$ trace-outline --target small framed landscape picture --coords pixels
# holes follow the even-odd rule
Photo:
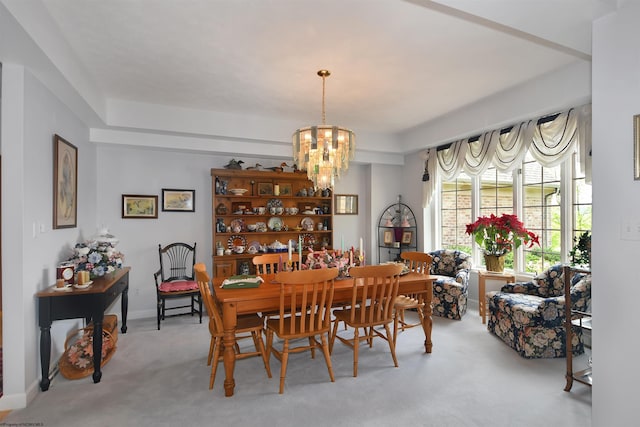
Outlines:
[[[293,192],[291,183],[285,183],[280,185],[280,195],[287,196],[291,196]]]
[[[128,195],[122,194],[122,218],[145,218],[150,219],[159,217],[157,208],[158,200],[158,195]]]
[[[407,245],[411,243],[412,239],[412,232],[410,231],[404,231],[402,235],[402,239],[401,243]]]
[[[188,212],[195,212],[195,190],[169,189],[162,189],[162,211]]]
[[[392,231],[384,231],[384,244],[386,245],[390,245],[393,243],[394,239]]]
[[[262,182],[261,184],[259,181],[258,186],[258,195],[263,196],[269,195],[273,195],[273,184],[271,183]]]

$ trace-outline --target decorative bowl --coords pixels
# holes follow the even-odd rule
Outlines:
[[[236,195],[242,195],[248,191],[247,189],[232,189],[228,190],[233,194]]]

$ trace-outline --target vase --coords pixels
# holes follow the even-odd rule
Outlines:
[[[504,263],[505,255],[494,255],[484,254],[485,263],[487,271],[498,272],[504,272]]]

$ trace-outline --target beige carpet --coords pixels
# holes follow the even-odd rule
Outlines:
[[[56,376],[49,391],[40,393],[25,410],[12,411],[3,421],[8,424],[35,423],[46,426],[185,426],[208,425],[250,426],[511,426],[574,426],[587,427],[591,425],[591,388],[576,383],[570,393],[564,392],[565,359],[526,360],[485,330],[476,311],[470,310],[461,322],[434,317],[433,354],[423,353],[423,334],[420,328],[412,328],[398,337],[399,369],[394,367],[385,341],[377,340],[372,348],[361,349],[358,378],[352,378],[352,351],[337,341],[332,358],[337,382],[331,383],[321,354],[314,361],[307,352],[291,356],[284,395],[278,395],[280,363],[272,357],[273,379],[267,377],[260,358],[240,360],[236,365],[236,396],[225,399],[223,390],[224,370],[220,365],[213,392],[208,389],[210,368],[206,366],[209,338],[207,325],[189,317],[168,319],[157,332],[155,319],[132,320],[127,334],[119,334],[118,351],[104,368],[102,382],[94,385],[90,378],[72,381]],[[580,356],[576,363],[586,363],[586,356]]]

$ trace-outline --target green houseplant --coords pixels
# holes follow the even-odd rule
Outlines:
[[[509,252],[519,247],[524,244],[531,248],[534,244],[539,244],[539,240],[538,236],[527,230],[522,222],[518,219],[517,215],[503,214],[499,217],[492,214],[489,216],[484,216],[480,217],[473,223],[466,225],[466,233],[473,236],[475,241],[483,250],[487,269],[491,271],[503,271],[504,267],[504,256]]]
[[[589,231],[586,231],[581,234],[573,238],[574,244],[573,248],[569,252],[570,259],[573,266],[583,266],[588,268],[590,266],[591,256],[591,235]]]

